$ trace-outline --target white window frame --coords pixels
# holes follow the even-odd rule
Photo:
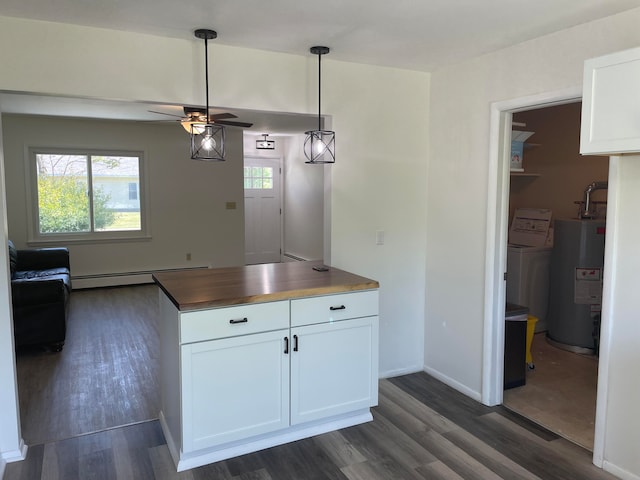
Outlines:
[[[250,176],[248,177],[244,175],[244,168],[248,168],[251,169],[255,167],[248,167],[244,166],[243,169],[243,184],[244,190],[273,190],[274,186],[273,185],[273,177],[281,172],[276,172],[274,167],[269,166],[265,167],[266,166],[260,166],[261,169],[267,168],[273,171],[271,177],[266,177],[262,176],[258,177]],[[259,178],[264,181],[265,178],[272,178],[272,183],[271,187],[266,188],[262,186],[259,188],[255,188],[253,185],[253,180]],[[249,178],[252,182],[252,186],[248,187],[244,186],[244,182]],[[269,157],[255,157],[258,158],[271,158]],[[278,160],[281,157],[277,157]]]
[[[142,151],[85,148],[41,147],[28,147],[26,157],[27,198],[28,234],[27,243],[36,245],[67,243],[97,243],[138,240],[147,240],[151,239],[149,225],[149,209],[146,166],[146,153]],[[141,226],[140,230],[104,231],[77,232],[71,233],[51,233],[43,234],[39,232],[38,182],[36,154],[81,155],[89,157],[94,156],[112,156],[137,157],[139,161],[139,197]]]

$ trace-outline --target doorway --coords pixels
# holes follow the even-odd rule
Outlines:
[[[592,323],[600,317],[601,296],[590,299],[574,298],[574,285],[570,281],[564,282],[565,277],[571,277],[574,270],[570,264],[575,260],[562,247],[571,245],[570,251],[580,251],[584,242],[576,238],[567,239],[567,228],[576,226],[593,227],[600,225],[598,265],[589,264],[601,270],[604,254],[604,219],[606,215],[606,190],[594,191],[590,198],[592,219],[577,220],[586,188],[594,182],[606,182],[608,177],[608,157],[580,156],[579,149],[581,102],[575,102],[529,109],[513,113],[511,128],[521,136],[530,135],[524,145],[524,156],[518,172],[510,171],[508,219],[514,219],[516,212],[548,212],[552,214],[551,232],[557,232],[556,247],[552,254],[553,234],[549,235],[548,246],[507,246],[507,302],[523,304],[537,320],[532,340],[530,368],[526,369],[526,384],[504,391],[503,405],[589,450],[593,450],[597,377],[597,336]],[[509,235],[509,242],[532,245],[520,237],[516,241]],[[573,338],[579,329],[586,330],[584,338]],[[571,326],[570,338],[564,338],[564,333]]]
[[[482,389],[481,400],[486,405],[498,405],[503,403],[504,351],[506,287],[505,273],[506,269],[508,218],[508,203],[512,115],[520,111],[581,101],[583,91],[579,86],[566,89],[492,103],[490,107],[490,142],[488,171],[487,224],[487,237],[485,257],[484,337],[483,348]],[[598,387],[593,461],[598,467],[603,467],[605,431],[607,420],[608,367],[610,355],[608,317],[612,312],[606,307],[603,311],[603,339],[599,352]],[[603,304],[611,301],[610,285],[611,275],[605,274]],[[612,197],[610,207],[615,205],[617,176],[610,176],[609,192]],[[607,244],[615,232],[607,231]],[[604,262],[615,262],[615,258],[607,257]],[[605,255],[613,255],[609,246]],[[612,172],[617,167],[613,163]]]
[[[245,156],[244,161],[245,249],[245,263],[248,265],[266,263],[277,263],[281,261],[282,241],[282,189],[281,184],[282,166],[282,159],[253,156]]]

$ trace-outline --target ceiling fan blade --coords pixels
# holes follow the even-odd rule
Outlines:
[[[149,113],[152,113],[164,115],[171,116],[179,118],[182,118],[182,116],[168,113],[156,111],[148,110]]]
[[[219,121],[217,120],[213,123],[230,126],[235,126],[248,128],[253,126],[253,123],[240,122],[234,121],[221,120]]]
[[[216,120],[221,120],[225,119],[238,118],[237,116],[231,113],[227,112],[224,113],[214,114],[213,114],[209,116],[211,119]]]

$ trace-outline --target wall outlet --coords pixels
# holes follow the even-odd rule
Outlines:
[[[229,210],[236,209],[236,202],[226,202],[226,209],[231,209]]]
[[[192,258],[191,253],[186,253],[186,259],[187,261],[191,261]]]
[[[376,238],[376,245],[383,245],[384,243],[384,239],[385,233],[383,230],[380,230],[376,231],[375,240]]]

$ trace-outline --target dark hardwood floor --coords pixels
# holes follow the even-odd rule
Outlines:
[[[157,420],[142,421],[128,425],[39,443],[31,442],[26,461],[7,464],[4,480],[128,479],[145,480],[189,479],[252,480],[303,480],[338,479],[361,480],[392,479],[518,479],[567,480],[610,479],[614,478],[592,465],[590,452],[540,427],[502,407],[486,407],[461,394],[424,373],[418,373],[380,381],[380,403],[373,409],[374,421],[361,425],[276,447],[179,473],[175,469]],[[128,374],[143,369],[137,362],[149,364],[158,361],[152,354],[147,358],[134,352],[129,367],[116,369],[120,381],[129,384]],[[104,304],[122,304],[112,296],[130,294],[126,289],[109,289]],[[56,419],[57,425],[67,421],[81,423],[94,415],[82,412],[77,418]],[[143,306],[151,292],[141,290],[148,287],[133,287]],[[87,395],[101,395],[99,386],[91,384],[87,386]],[[75,408],[91,411],[93,403],[75,402]],[[136,310],[136,293],[123,303]],[[157,339],[139,338],[128,349],[145,341],[153,343]],[[127,328],[124,321],[113,332]],[[95,424],[91,422],[85,431],[90,432]],[[127,409],[122,404],[114,410]],[[153,328],[146,333],[154,335]]]
[[[23,438],[28,445],[40,444],[136,422],[157,418],[160,406],[158,395],[159,338],[157,329],[158,291],[154,284],[133,287],[107,288],[73,291],[70,300],[66,339],[63,351],[56,353],[46,353],[37,349],[17,352],[16,362]]]

